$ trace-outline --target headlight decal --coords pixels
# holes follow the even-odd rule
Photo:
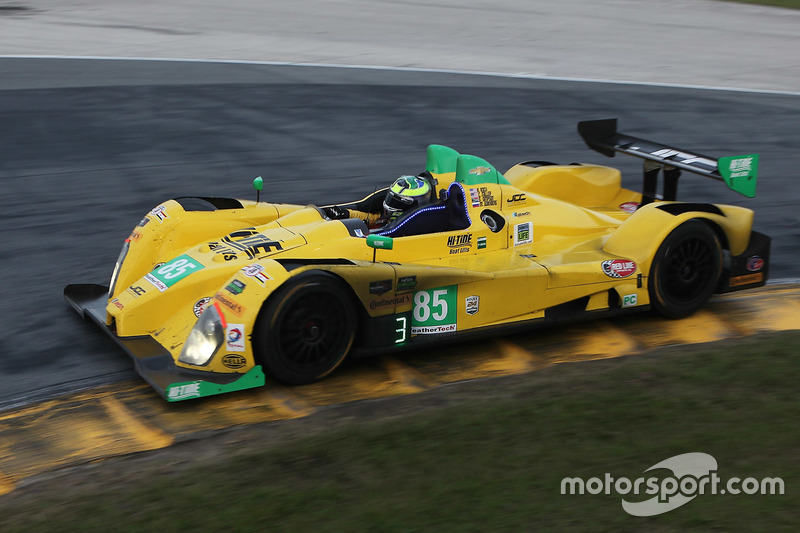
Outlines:
[[[206,308],[189,334],[178,359],[181,362],[196,366],[206,366],[226,340],[228,335],[228,324],[219,306],[215,303]]]

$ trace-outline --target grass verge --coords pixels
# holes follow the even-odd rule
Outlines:
[[[299,420],[236,431],[148,456],[135,456],[107,462],[21,488],[0,500],[3,531],[224,531],[371,531],[498,530],[733,531],[744,527],[765,531],[797,531],[800,520],[796,497],[800,479],[796,448],[800,438],[797,386],[800,381],[800,332],[786,332],[700,346],[663,349],[649,355],[552,367],[523,376],[463,384],[399,398],[351,404]],[[659,474],[643,472],[662,460],[686,452],[704,452],[717,458],[720,479],[782,477],[785,495],[704,495],[669,513],[647,518],[633,517],[622,511],[620,495],[561,495],[562,477],[603,478],[605,474],[632,479]]]
[[[779,7],[796,9],[800,9],[800,0],[727,0],[732,2],[755,4],[759,5],[763,5],[775,7]]]

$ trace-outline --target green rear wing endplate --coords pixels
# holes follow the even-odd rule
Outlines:
[[[628,154],[668,167],[687,171],[722,181],[731,189],[743,195],[751,198],[755,196],[759,158],[757,154],[727,157],[717,159],[631,136],[617,131],[617,118],[578,122],[578,130],[582,138],[590,148],[609,157],[614,157],[617,152]]]

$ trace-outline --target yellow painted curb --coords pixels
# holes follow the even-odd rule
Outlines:
[[[386,357],[358,361],[321,382],[310,385],[289,387],[269,381],[266,387],[177,404],[165,402],[143,382],[126,383],[66,396],[0,414],[0,495],[10,492],[23,479],[52,470],[116,456],[167,447],[178,441],[221,429],[308,416],[324,406],[368,399],[417,393],[447,383],[525,373],[553,364],[623,356],[666,345],[703,343],[765,331],[800,329],[800,286],[771,287],[739,294],[715,296],[707,308],[684,320],[666,320],[650,314],[589,322],[486,340],[460,343]]]
[[[15,486],[12,480],[8,478],[1,473],[0,474],[0,496],[11,492],[14,490]]]
[[[158,429],[150,426],[143,422],[141,418],[135,415],[130,411],[119,401],[112,396],[108,396],[100,399],[101,403],[108,413],[110,417],[122,431],[123,434],[128,436],[135,444],[136,451],[157,449],[172,445],[174,440],[171,436],[164,433]]]

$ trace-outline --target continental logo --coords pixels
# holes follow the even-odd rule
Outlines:
[[[221,293],[218,292],[215,296],[214,299],[232,311],[236,316],[241,316],[245,309],[245,308],[235,302],[231,300]]]
[[[371,310],[375,310],[382,309],[387,307],[406,304],[411,302],[411,294],[405,294],[389,298],[385,298],[378,300],[374,300],[370,301],[369,306]]]

